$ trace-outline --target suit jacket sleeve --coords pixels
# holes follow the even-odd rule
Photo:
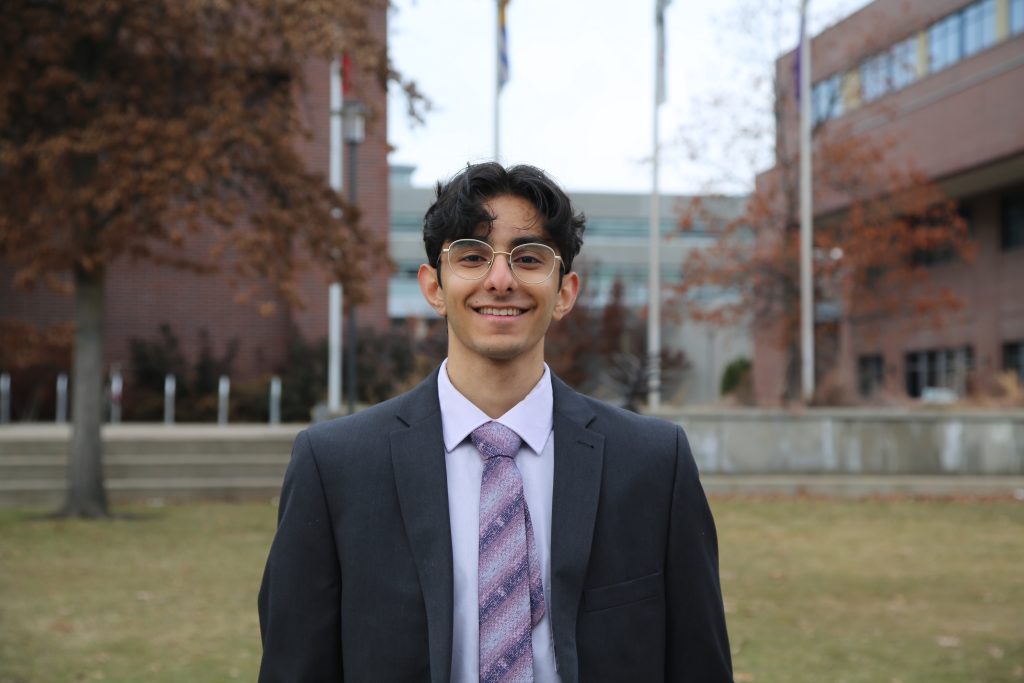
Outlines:
[[[719,578],[717,537],[714,523],[685,434],[681,428],[676,429],[676,470],[672,497],[666,572],[667,631],[666,656],[666,679],[672,681],[719,683],[732,680],[732,667]]]
[[[321,682],[343,680],[342,667],[340,605],[341,575],[331,519],[317,462],[309,436],[303,431],[297,436],[281,492],[277,530],[268,558],[258,599],[263,655],[259,677],[260,683]]]

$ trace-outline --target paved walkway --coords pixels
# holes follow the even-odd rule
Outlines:
[[[853,497],[857,498],[877,496],[942,497],[978,497],[1011,498],[1024,502],[1024,476],[925,475],[902,474],[881,475],[841,474],[767,474],[763,475],[714,473],[701,475],[702,483],[709,494],[742,495],[811,495]]]

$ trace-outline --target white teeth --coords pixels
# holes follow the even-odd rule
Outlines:
[[[483,314],[487,315],[508,316],[515,316],[520,314],[520,309],[512,308],[505,308],[483,307],[477,310]]]

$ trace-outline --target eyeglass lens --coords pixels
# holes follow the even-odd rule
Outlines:
[[[530,243],[517,246],[511,252],[510,261],[513,274],[521,281],[528,284],[537,284],[547,279],[553,271],[557,260],[554,251],[547,245],[536,243]],[[448,261],[456,275],[465,279],[478,279],[485,276],[496,254],[491,246],[484,242],[472,239],[464,239],[453,242],[448,249]]]

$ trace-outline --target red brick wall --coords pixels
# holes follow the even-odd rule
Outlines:
[[[969,204],[979,248],[973,264],[940,265],[929,270],[932,281],[949,287],[966,302],[965,309],[947,316],[939,327],[897,317],[845,326],[840,332],[840,367],[854,370],[859,354],[884,353],[889,390],[903,391],[905,352],[968,345],[974,348],[979,384],[985,384],[1000,365],[1003,342],[1024,338],[1024,249],[1002,251],[999,240],[999,194],[1024,181],[1024,35],[1017,35],[939,72],[922,76],[914,83],[824,124],[815,135],[827,135],[841,128],[888,148],[888,162],[921,170],[957,199]],[[971,0],[877,0],[812,40],[813,81],[856,67],[862,60],[926,28],[929,24],[968,4]],[[783,391],[785,368],[767,330],[755,332],[754,386],[759,402],[774,403]],[[795,156],[798,144],[796,103],[792,97],[793,51],[777,60],[776,73],[786,97],[780,134],[789,154]],[[816,198],[815,216],[841,211],[846,201],[840,196]],[[758,177],[759,188],[778,182],[778,166]]]
[[[1000,193],[990,193],[971,200],[969,206],[977,244],[976,259],[970,264],[945,264],[929,268],[929,277],[937,284],[948,287],[966,303],[963,308],[944,316],[940,325],[923,324],[919,321],[890,318],[850,326],[850,358],[853,363],[859,355],[879,353],[883,355],[886,369],[886,388],[893,392],[903,392],[906,352],[970,346],[974,349],[976,387],[983,390],[1001,369],[1003,343],[1024,340],[1024,248],[1003,250],[1000,240]]]

